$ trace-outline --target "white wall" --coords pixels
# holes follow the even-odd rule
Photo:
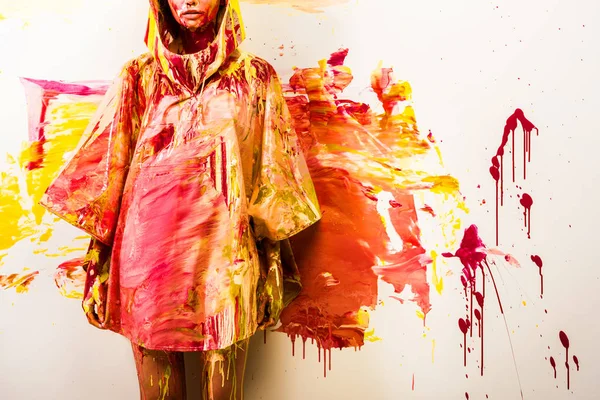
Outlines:
[[[351,48],[347,63],[356,77],[345,97],[373,99],[366,91],[370,73],[380,60],[394,67],[397,77],[412,83],[419,126],[423,133],[430,129],[440,141],[447,170],[459,179],[471,211],[463,226],[476,222],[489,245],[494,241],[494,183],[487,172],[507,117],[519,106],[540,129],[540,137],[534,137],[533,156],[526,188],[535,200],[530,241],[522,230],[522,212],[516,205],[504,208],[500,246],[521,261],[522,269],[501,268],[501,288],[509,330],[492,302],[486,310],[491,317],[486,327],[486,375],[479,378],[476,366],[462,368],[462,336],[455,323],[465,310],[459,287],[460,264],[452,260],[443,296],[432,291],[433,308],[424,328],[412,305],[389,300],[390,288],[382,282],[379,295],[386,304],[372,314],[372,323],[383,341],[366,345],[359,353],[349,350],[333,352],[333,369],[324,380],[315,347],[307,347],[307,360],[291,356],[291,342],[281,334],[269,334],[267,346],[262,344],[262,336],[253,343],[246,381],[247,399],[461,399],[467,391],[472,399],[520,399],[518,381],[508,339],[510,335],[525,399],[597,399],[598,324],[595,317],[600,306],[598,291],[600,272],[594,263],[599,169],[596,152],[600,144],[597,115],[600,104],[600,46],[600,4],[591,0],[509,0],[494,2],[472,0],[411,2],[400,0],[352,0],[347,4],[330,7],[323,13],[306,13],[283,6],[243,5],[250,38],[244,46],[271,61],[284,76],[294,66],[309,67],[340,47]],[[23,246],[9,260],[14,264],[34,266],[44,271],[26,295],[0,290],[0,399],[134,399],[138,396],[135,372],[126,339],[88,327],[77,301],[61,298],[52,281],[51,270],[57,261],[36,257]],[[0,0],[0,44],[0,151],[16,154],[27,135],[25,99],[17,77],[76,80],[111,79],[126,60],[144,51],[143,38],[147,9],[145,0],[78,0],[16,2]],[[571,371],[571,392],[565,389],[564,352],[557,337],[560,329],[569,333],[572,354],[579,356],[581,371]],[[538,270],[528,257],[537,253],[544,259],[545,297],[540,300]],[[553,355],[558,361],[558,380],[554,380],[549,362],[544,358]],[[521,192],[509,184],[508,200]],[[77,234],[64,226],[64,238]],[[282,43],[285,47],[283,58],[278,56]]]

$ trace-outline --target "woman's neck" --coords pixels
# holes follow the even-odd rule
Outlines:
[[[213,22],[201,29],[191,31],[181,26],[178,32],[177,42],[178,52],[185,54],[190,54],[200,52],[209,46],[216,36],[216,24]]]

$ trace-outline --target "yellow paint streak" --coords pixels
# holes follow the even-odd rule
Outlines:
[[[459,183],[457,179],[451,176],[433,176],[422,179],[424,183],[432,183],[433,185],[430,189],[432,193],[442,194],[453,195],[459,192]]]
[[[420,310],[416,310],[416,313],[417,317],[423,320],[425,319],[425,314]]]
[[[163,376],[159,381],[159,400],[164,400],[169,394],[169,383],[172,372],[171,367],[172,366],[168,365],[165,370],[165,372]]]
[[[38,271],[28,272],[27,273],[28,269],[24,269],[22,274],[13,274],[4,276],[0,274],[0,288],[7,289],[11,288],[15,288],[17,293],[24,293],[29,290],[29,286],[35,277],[38,273]]]
[[[434,363],[435,359],[435,351],[436,343],[435,339],[432,339],[432,364]]]
[[[238,0],[230,0],[229,4],[230,6],[231,13],[235,13],[238,17],[240,20],[240,24],[241,34],[242,40],[244,40],[246,36],[246,32],[244,23],[241,19],[241,14],[242,16],[240,5]]]
[[[25,200],[20,192],[20,185],[16,163],[13,157],[8,156],[8,161],[9,167],[7,171],[0,171],[0,182],[2,189],[0,193],[0,254],[7,250],[21,240],[34,234],[35,230],[31,214],[24,207]]]
[[[432,265],[432,276],[433,284],[437,292],[441,295],[443,291],[444,286],[444,282],[442,277],[438,275],[437,269],[437,265],[438,253],[434,250],[431,251]]]
[[[39,225],[46,210],[38,204],[46,189],[55,178],[66,161],[64,156],[75,149],[84,131],[97,108],[97,104],[90,102],[80,102],[66,103],[51,102],[47,110],[45,132],[46,141],[43,146],[43,163],[41,167],[26,173],[27,190],[33,201],[32,211]],[[20,167],[25,167],[28,163],[37,161],[41,155],[36,152],[36,146],[34,142],[22,151],[20,158]]]

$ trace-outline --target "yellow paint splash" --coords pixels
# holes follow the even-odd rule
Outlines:
[[[437,292],[441,295],[444,287],[444,283],[443,278],[438,275],[437,269],[437,265],[438,253],[434,250],[431,251],[432,267],[432,282]]]
[[[0,236],[0,262],[5,255],[7,250],[21,240],[34,234],[35,232],[32,216],[24,206],[26,199],[22,196],[20,192],[19,171],[14,157],[8,155],[7,159],[8,163],[8,170],[0,172],[0,182],[2,186],[0,193],[0,232],[3,232]]]
[[[382,341],[382,338],[378,336],[375,335],[375,329],[373,328],[369,328],[371,329],[367,329],[364,333],[364,340],[370,342],[377,342]]]
[[[7,155],[7,166],[0,174],[2,189],[0,195],[0,268],[16,244],[23,240],[28,240],[34,244],[32,253],[51,258],[58,258],[74,253],[83,253],[87,249],[86,236],[78,236],[71,245],[62,246],[52,252],[43,244],[48,242],[52,237],[58,218],[44,218],[46,211],[38,203],[46,189],[58,174],[70,152],[75,149],[89,121],[97,109],[97,105],[101,97],[80,100],[72,96],[63,96],[48,102],[44,122],[44,134],[45,140],[30,142],[24,145],[18,157]],[[72,298],[80,298],[85,276],[81,271],[65,273],[58,271],[54,279],[62,295]],[[0,281],[0,287],[5,289],[14,288],[20,293],[24,293],[39,271],[6,275]],[[8,265],[13,271],[19,265]]]
[[[38,224],[42,223],[41,219],[45,212],[44,208],[38,204],[45,190],[55,178],[66,160],[64,156],[75,149],[91,117],[97,108],[96,104],[87,102],[57,104],[51,101],[47,110],[47,124],[43,130],[47,139],[43,145],[43,155],[38,154],[38,143],[34,142],[24,148],[20,156],[20,165],[25,167],[28,163],[37,161],[43,156],[43,162],[42,167],[27,172],[26,176],[27,182],[27,190],[33,201],[32,211]]]

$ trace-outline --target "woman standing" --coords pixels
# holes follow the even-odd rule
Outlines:
[[[320,211],[312,183],[295,134],[276,73],[266,61],[237,49],[245,35],[237,0],[150,0],[151,9],[146,40],[149,52],[127,63],[89,126],[75,154],[47,191],[41,203],[54,213],[93,236],[86,260],[87,278],[83,306],[89,321],[97,327],[118,332],[132,341],[143,399],[186,399],[183,352],[199,352],[204,362],[203,379],[204,395],[209,399],[241,398],[247,341],[259,329],[275,324],[282,309],[295,297],[301,285],[287,239],[320,220]]]

